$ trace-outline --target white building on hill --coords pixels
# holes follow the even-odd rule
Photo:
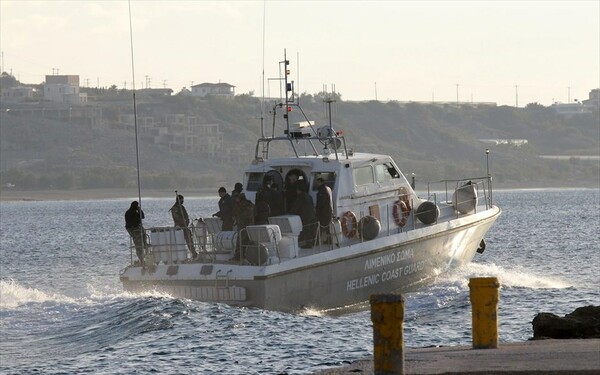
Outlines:
[[[87,94],[79,92],[79,75],[47,75],[44,85],[44,99],[54,102],[73,104],[78,104],[87,102]]]
[[[191,93],[192,96],[203,97],[210,95],[232,98],[235,96],[235,86],[227,83],[202,83],[191,87],[192,90]]]

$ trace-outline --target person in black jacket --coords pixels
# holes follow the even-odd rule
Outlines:
[[[136,253],[142,267],[145,267],[144,258],[144,251],[145,245],[143,228],[142,224],[142,220],[144,217],[144,213],[139,207],[138,201],[133,201],[128,209],[125,214],[125,227],[127,231],[131,237],[134,243],[136,249]]]
[[[290,213],[295,215],[299,215],[301,219],[303,228],[299,235],[298,240],[300,247],[305,248],[312,248],[314,243],[318,227],[318,222],[312,197],[308,193],[305,184],[299,181],[297,182],[295,187],[297,196],[294,202],[294,205]]]
[[[224,187],[220,187],[218,191],[220,198],[219,203],[218,201],[219,211],[212,216],[222,218],[222,231],[233,231],[233,204],[234,206],[233,198],[229,195]]]
[[[323,178],[319,177],[316,180],[317,189],[318,188],[316,197],[316,214],[320,224],[321,232],[327,244],[330,240],[330,231],[329,227],[332,220],[333,214],[332,192],[330,188],[326,185]]]

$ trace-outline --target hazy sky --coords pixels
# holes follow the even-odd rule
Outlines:
[[[265,28],[264,59],[266,79],[278,77],[278,64],[286,47],[292,65],[292,76],[296,79],[299,64],[301,92],[316,93],[326,84],[335,84],[343,99],[354,100],[372,99],[410,101],[456,101],[458,88],[459,101],[488,101],[515,106],[517,84],[519,107],[531,102],[549,105],[553,101],[567,102],[570,90],[571,101],[587,99],[589,90],[600,87],[600,0],[578,1],[218,1],[153,1],[131,0],[136,88],[145,86],[147,75],[153,88],[167,86],[178,92],[182,87],[205,82],[226,82],[236,86],[236,93],[260,92],[263,57],[263,23]],[[0,0],[0,39],[4,69],[26,83],[40,83],[48,73],[80,75],[81,85],[131,87],[132,80],[128,4],[125,0],[103,1],[56,1]],[[277,87],[268,84],[266,94],[276,95]]]

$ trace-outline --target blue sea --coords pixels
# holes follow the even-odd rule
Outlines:
[[[133,373],[188,374],[304,374],[327,368],[340,366],[372,355],[372,329],[369,310],[334,317],[315,311],[294,314],[239,308],[175,298],[159,293],[133,294],[123,292],[118,273],[129,263],[128,236],[124,228],[123,216],[132,199],[118,200],[1,202],[0,210],[0,373],[7,374],[129,374]],[[499,326],[501,343],[523,341],[533,337],[531,320],[539,311],[564,315],[581,306],[600,304],[600,189],[496,190],[494,200],[503,210],[503,214],[488,234],[486,251],[476,256],[473,263],[450,274],[442,275],[431,285],[415,293],[405,295],[404,343],[409,347],[471,345],[471,322],[468,283],[470,277],[494,276],[500,279]],[[147,226],[171,225],[169,210],[173,200],[169,199],[142,199]],[[192,217],[207,216],[216,211],[217,198],[186,198],[186,207]]]

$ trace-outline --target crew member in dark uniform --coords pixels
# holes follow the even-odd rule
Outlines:
[[[133,201],[128,209],[125,214],[125,227],[127,231],[131,237],[134,243],[136,250],[137,255],[141,266],[145,268],[144,255],[145,242],[144,239],[144,233],[142,225],[142,220],[144,217],[144,213],[139,207],[138,201]]]
[[[297,198],[296,186],[299,182],[298,181],[298,175],[295,173],[290,173],[286,178],[284,195],[285,197],[285,212],[290,214],[295,205],[295,201]]]
[[[236,197],[236,202],[234,205],[233,215],[237,225],[237,229],[239,234],[238,239],[238,246],[236,246],[236,251],[234,256],[231,260],[239,261],[244,254],[243,247],[249,243],[249,237],[247,231],[245,230],[248,225],[253,225],[255,218],[255,209],[254,204],[247,199],[244,193],[239,193]]]
[[[329,227],[333,216],[333,212],[332,191],[325,183],[323,178],[320,177],[316,179],[316,184],[318,188],[316,197],[316,215],[319,221],[321,232],[324,236],[326,244],[331,241],[330,236],[330,229]]]
[[[296,183],[296,190],[297,196],[293,207],[290,213],[292,214],[299,215],[301,219],[303,228],[299,235],[298,240],[300,247],[305,248],[309,248],[313,247],[314,242],[319,223],[317,218],[312,197],[308,194],[306,185],[302,183]]]
[[[186,242],[187,246],[191,253],[193,258],[197,257],[197,253],[194,248],[193,242],[191,236],[191,232],[188,226],[190,222],[189,217],[187,211],[183,205],[184,199],[183,195],[177,195],[175,204],[170,209],[175,226],[183,229]]]
[[[236,182],[234,186],[234,190],[232,191],[231,196],[234,200],[235,203],[235,199],[243,190],[243,184],[239,182]]]
[[[220,187],[218,191],[220,198],[219,203],[218,201],[219,211],[212,216],[221,218],[222,222],[222,231],[233,231],[233,206],[234,202],[232,197],[229,195],[224,187]]]
[[[270,211],[270,216],[276,216],[283,215],[285,212],[283,206],[283,195],[278,189],[278,185],[273,182],[264,190],[263,195],[265,202],[269,205]]]
[[[261,189],[257,191],[255,203],[256,216],[255,217],[255,225],[264,225],[269,224],[268,219],[271,215],[270,207],[265,198],[265,191]]]

